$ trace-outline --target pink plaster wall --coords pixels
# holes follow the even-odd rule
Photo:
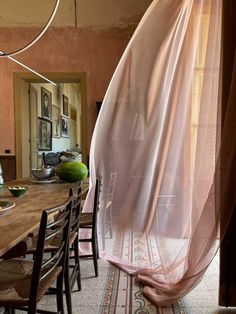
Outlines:
[[[105,93],[110,80],[120,58],[134,30],[133,28],[117,28],[101,29],[87,28],[61,27],[59,28],[51,28],[46,33],[33,47],[19,55],[16,58],[31,67],[40,72],[86,72],[87,76],[87,87],[88,137],[89,145],[94,125],[96,114],[96,101],[103,99]],[[11,60],[0,58],[0,154],[3,154],[5,149],[10,149],[14,154],[15,148],[14,131],[14,110],[13,87],[13,72],[26,72],[23,68],[17,65]],[[21,43],[27,40],[31,34],[35,34],[38,29],[22,28],[6,28],[0,30],[0,43],[7,43],[10,48],[11,44],[14,49]]]

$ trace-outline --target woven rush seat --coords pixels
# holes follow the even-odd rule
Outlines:
[[[28,236],[23,240],[21,241],[8,251],[3,255],[0,258],[3,259],[8,259],[13,258],[20,257],[26,254],[32,246],[32,237]]]
[[[33,265],[33,261],[22,259],[13,259],[0,262],[0,301],[1,305],[6,306],[23,306],[28,304],[30,295],[30,291],[32,275]],[[37,302],[39,301],[53,283],[59,274],[62,270],[62,267],[58,266],[59,267],[54,268],[52,272],[41,281],[39,287],[39,291],[37,297]],[[44,269],[44,273],[46,273],[48,269]]]

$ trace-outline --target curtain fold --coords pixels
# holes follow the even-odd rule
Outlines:
[[[185,295],[199,283],[219,246],[217,236],[220,220],[225,222],[220,227],[226,228],[232,206],[227,197],[228,190],[223,188],[224,194],[221,200],[219,197],[220,185],[220,159],[224,151],[235,147],[225,147],[226,131],[221,134],[219,89],[221,38],[221,0],[154,0],[141,21],[127,47],[112,78],[104,99],[93,134],[90,152],[90,189],[85,204],[85,211],[93,203],[95,176],[102,176],[102,186],[100,210],[102,219],[110,219],[107,214],[112,209],[112,222],[113,240],[108,241],[105,250],[100,252],[102,256],[130,274],[137,275],[136,282],[144,286],[143,292],[147,298],[155,304],[166,305],[174,302]],[[229,177],[230,167],[225,178],[225,185]],[[112,197],[108,197],[113,186]],[[225,205],[229,211],[225,216]]]

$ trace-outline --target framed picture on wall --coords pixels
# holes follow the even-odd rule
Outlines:
[[[61,116],[61,137],[64,137],[69,138],[69,119],[63,116]]]
[[[69,116],[69,108],[68,97],[64,95],[62,95],[63,97],[63,115],[68,116]]]
[[[69,119],[63,116],[61,116],[61,137],[69,137]]]
[[[77,121],[77,109],[71,105],[70,106],[70,119]]]
[[[61,123],[60,112],[60,108],[58,106],[54,105],[52,105],[52,137],[56,138],[60,138],[61,136]]]
[[[43,87],[41,87],[41,114],[42,118],[43,118],[51,120],[52,116],[52,93],[48,91],[48,90]]]
[[[52,149],[52,122],[46,119],[42,118],[38,118],[38,131],[39,143],[38,150],[41,151],[51,151]]]

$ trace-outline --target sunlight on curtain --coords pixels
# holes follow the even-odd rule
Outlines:
[[[137,283],[144,285],[144,295],[155,304],[162,305],[172,303],[187,294],[202,278],[217,249],[216,239],[220,216],[215,193],[216,188],[215,165],[219,151],[217,142],[220,135],[218,95],[219,90],[220,47],[221,37],[221,0],[208,1],[204,0],[155,0],[145,14],[128,45],[113,76],[103,102],[95,128],[90,151],[90,189],[85,204],[85,211],[89,208],[93,201],[95,178],[101,176],[102,186],[100,215],[105,223],[110,215],[106,215],[111,209],[113,237],[112,241],[105,240],[105,250],[101,251],[101,255],[127,272],[137,276]],[[116,173],[112,203],[108,207],[106,201],[109,189],[111,173]]]

